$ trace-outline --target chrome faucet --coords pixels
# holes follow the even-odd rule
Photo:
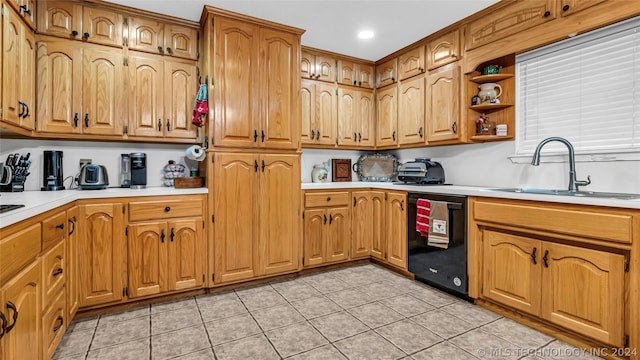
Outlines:
[[[562,143],[566,145],[569,151],[569,183],[568,190],[574,192],[579,191],[579,186],[586,186],[591,183],[590,176],[588,176],[586,181],[580,181],[576,179],[575,162],[575,155],[573,145],[569,141],[564,138],[560,137],[550,137],[541,141],[537,146],[534,153],[532,158],[531,165],[538,166],[540,162],[540,152],[543,146],[548,143],[552,141],[557,141]]]

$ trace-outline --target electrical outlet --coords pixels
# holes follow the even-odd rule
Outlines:
[[[92,163],[92,159],[80,159],[79,163],[80,167],[81,170],[84,166]]]

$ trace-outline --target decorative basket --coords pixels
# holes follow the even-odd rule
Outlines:
[[[184,177],[182,178],[175,178],[173,179],[175,188],[195,188],[202,187],[203,183],[203,178],[201,177]]]

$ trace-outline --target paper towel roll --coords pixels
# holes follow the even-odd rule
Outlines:
[[[206,153],[202,147],[198,145],[194,145],[186,149],[186,157],[189,159],[198,161],[202,161],[206,158]]]

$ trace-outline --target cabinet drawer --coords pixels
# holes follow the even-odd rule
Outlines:
[[[56,296],[50,309],[44,313],[42,320],[43,348],[45,354],[44,359],[51,359],[66,330],[68,320],[65,316],[65,302],[64,291],[60,291]]]
[[[46,309],[55,296],[63,289],[65,282],[65,268],[64,264],[65,242],[59,242],[59,243],[43,255],[43,272],[42,277],[43,285],[42,289],[43,299],[43,309]]]
[[[203,203],[202,198],[197,198],[193,197],[189,198],[181,197],[181,198],[161,200],[142,201],[130,202],[129,207],[129,220],[134,221],[169,218],[203,216]]]
[[[66,215],[64,211],[61,212],[46,219],[42,221],[42,249],[44,250],[52,246],[65,237],[66,233],[66,225]]]
[[[598,208],[593,209],[589,207],[580,208],[576,207],[565,207],[554,205],[531,205],[519,202],[508,203],[504,202],[482,201],[476,201],[474,208],[475,220],[499,223],[553,233],[562,234],[587,238],[598,239],[628,243],[632,241],[633,216],[617,211]]]
[[[349,205],[349,192],[323,192],[321,193],[305,193],[305,207],[309,208],[312,207],[337,206],[338,205]]]
[[[0,254],[1,258],[0,265],[0,283],[4,283],[8,278],[37,257],[41,250],[41,226],[39,222],[33,225],[9,235],[4,231],[0,232]]]

